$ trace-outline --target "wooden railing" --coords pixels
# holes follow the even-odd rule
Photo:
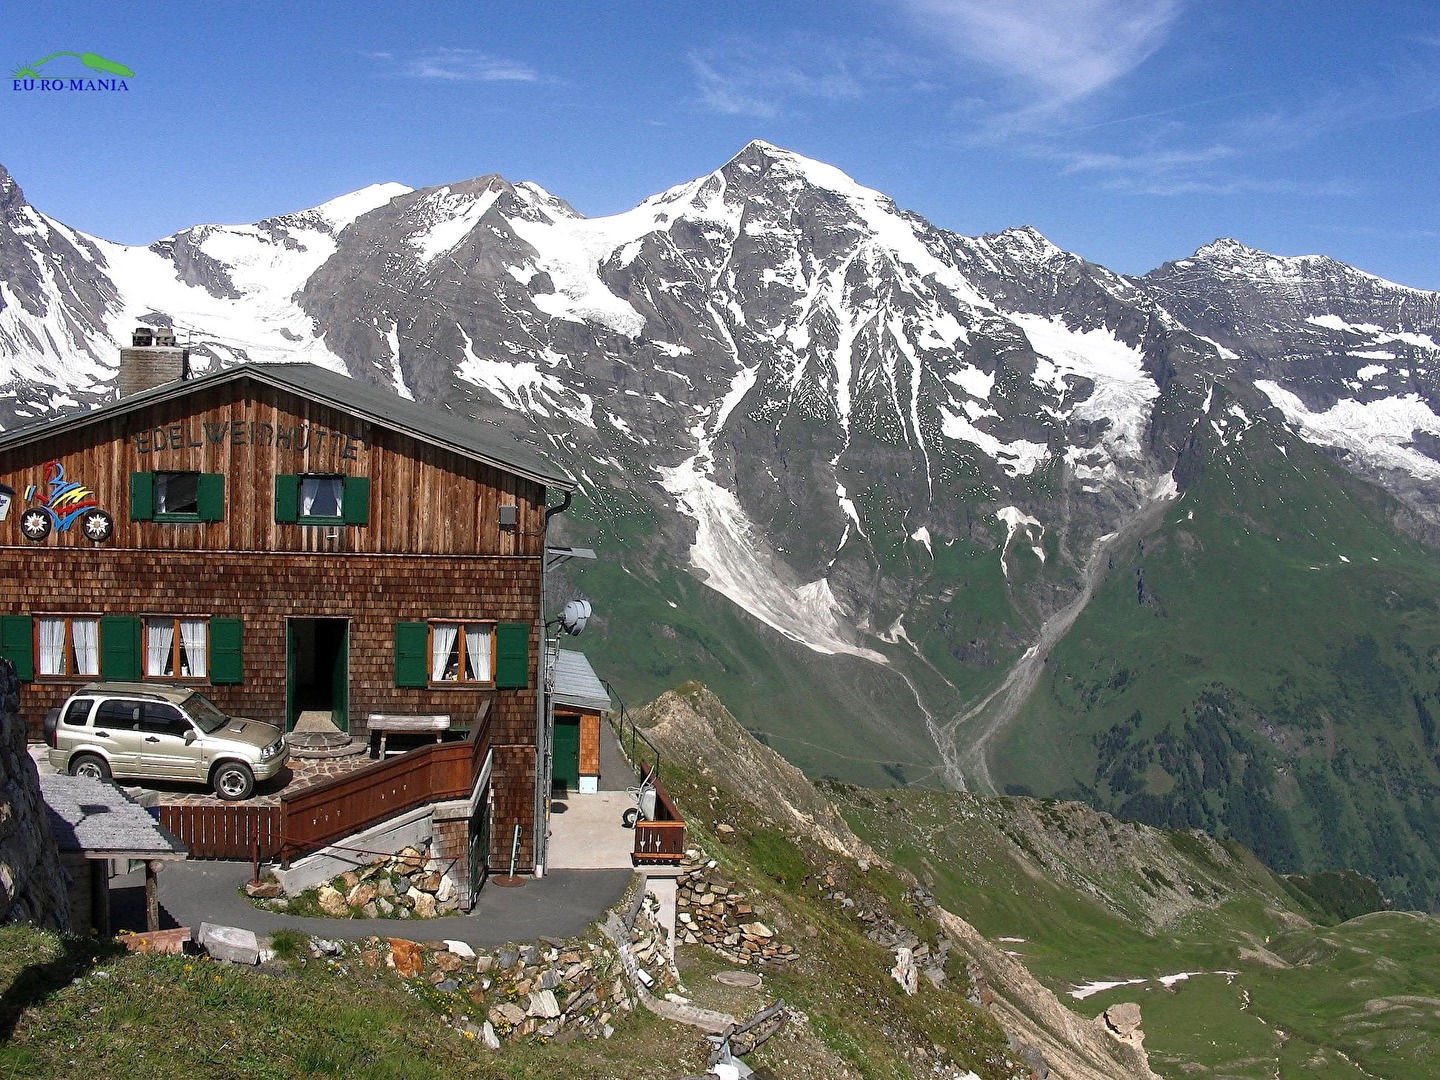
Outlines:
[[[262,861],[296,858],[389,818],[430,803],[469,797],[490,750],[490,702],[488,698],[480,709],[466,741],[425,745],[418,749],[292,793],[282,794],[279,807],[229,803],[160,807],[159,822],[187,844],[192,858],[248,859],[257,853]]]
[[[194,858],[251,859],[258,842],[260,858],[268,860],[279,852],[281,845],[281,808],[277,806],[250,806],[241,804],[218,803],[202,805],[162,805],[157,807],[159,823],[183,842]]]
[[[640,819],[636,822],[632,860],[634,864],[651,863],[678,863],[684,855],[686,844],[686,827],[684,819],[648,764],[642,767],[642,783],[653,783],[655,790],[655,818],[651,820]]]
[[[287,858],[302,855],[327,843],[358,832],[381,821],[432,802],[467,797],[471,790],[471,747],[466,743],[430,744],[371,766],[281,797],[283,843],[281,855]]]

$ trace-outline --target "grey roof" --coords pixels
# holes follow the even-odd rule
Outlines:
[[[91,858],[114,857],[184,859],[188,853],[183,843],[160,825],[145,809],[133,801],[113,783],[59,774],[41,774],[39,778],[41,793],[47,807],[51,832],[60,851],[82,853]]]
[[[90,410],[43,421],[0,433],[0,449],[24,445],[66,431],[240,379],[249,379],[314,400],[360,417],[372,423],[552,487],[573,491],[576,481],[557,466],[543,459],[534,448],[500,431],[491,431],[475,420],[421,404],[384,389],[308,363],[247,363],[187,380],[171,382]]]
[[[584,653],[559,649],[555,665],[555,675],[553,696],[556,703],[569,706],[604,712],[611,708],[611,699]]]

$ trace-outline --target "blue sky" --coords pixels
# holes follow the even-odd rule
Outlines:
[[[617,212],[662,189],[717,168],[754,137],[827,161],[943,227],[971,235],[1030,223],[1061,246],[1122,272],[1141,273],[1223,235],[1278,254],[1326,253],[1403,284],[1440,290],[1440,217],[1436,211],[1440,90],[1440,4],[1326,0],[868,0],[654,3],[328,2],[8,3],[4,10],[5,75],[58,50],[96,53],[134,69],[128,93],[26,93],[0,82],[0,158],[35,205],[60,220],[106,239],[142,244],[197,222],[243,222],[306,207],[371,183],[395,179],[417,188],[492,172],[541,184],[589,216]],[[57,57],[41,74],[88,75],[76,59]]]

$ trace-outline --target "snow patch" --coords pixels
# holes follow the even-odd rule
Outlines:
[[[927,527],[922,525],[910,534],[910,539],[922,543],[933,558],[933,548],[930,533]]]
[[[1020,440],[1009,443],[1002,442],[996,437],[977,428],[968,418],[941,408],[941,434],[948,438],[969,443],[977,447],[994,460],[1011,476],[1030,475],[1048,455],[1048,447],[1044,444]]]
[[[965,367],[947,375],[946,380],[957,384],[970,396],[983,401],[988,400],[993,390],[995,379],[994,374],[985,372],[973,367]]]
[[[1016,507],[1010,506],[1002,508],[996,512],[996,517],[1007,527],[1007,534],[1001,553],[1002,572],[1008,579],[1008,567],[1005,560],[1012,541],[1017,533],[1023,530],[1024,534],[1023,539],[1030,542],[1032,551],[1043,565],[1046,559],[1042,544],[1045,529],[1042,523],[1037,519],[1025,514]]]
[[[676,498],[677,508],[696,522],[696,539],[690,550],[691,565],[705,573],[705,584],[777,631],[820,654],[851,654],[881,664],[887,662],[883,655],[852,643],[853,619],[834,596],[826,579],[794,587],[785,583],[768,556],[761,532],[749,521],[734,494],[711,479],[708,457],[697,454],[673,468],[659,468],[662,486]]]
[[[1142,453],[1142,438],[1160,388],[1144,369],[1143,357],[1138,350],[1118,340],[1110,330],[1102,328],[1083,331],[1071,329],[1061,319],[1015,313],[1008,317],[1023,330],[1036,352],[1049,363],[1037,364],[1035,381],[1063,394],[1068,387],[1067,377],[1077,376],[1093,380],[1095,390],[1087,399],[1074,405],[1073,415],[1082,419],[1110,419],[1112,424],[1103,437],[1105,445],[1120,456],[1139,457]]]
[[[1440,436],[1440,419],[1420,396],[1412,393],[1364,403],[1348,398],[1340,400],[1327,411],[1313,412],[1294,394],[1272,381],[1261,380],[1254,383],[1310,442],[1351,452],[1359,459],[1379,468],[1400,469],[1422,479],[1440,478],[1440,464],[1408,445],[1417,430]]]
[[[499,197],[499,190],[489,189],[477,194],[454,192],[447,186],[428,196],[423,206],[424,212],[434,220],[428,227],[409,236],[408,241],[415,250],[419,264],[425,265],[456,247],[474,228]]]

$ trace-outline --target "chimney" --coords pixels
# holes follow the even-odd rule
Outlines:
[[[178,347],[173,329],[142,326],[137,327],[132,336],[132,347],[121,349],[118,376],[118,392],[122,398],[168,383],[188,378],[189,350]]]

